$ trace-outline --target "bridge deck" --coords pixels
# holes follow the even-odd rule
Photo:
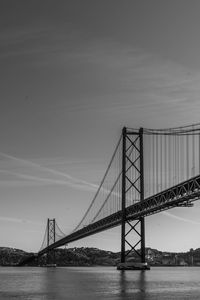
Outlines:
[[[198,200],[200,197],[200,174],[190,179],[161,192],[148,198],[141,202],[138,202],[126,208],[126,219],[130,221],[139,219],[139,218],[154,214],[164,210],[179,206],[190,206],[192,201]],[[72,233],[47,247],[37,253],[40,256],[50,250],[64,245],[99,232],[112,228],[121,224],[122,215],[120,211],[85,227]]]

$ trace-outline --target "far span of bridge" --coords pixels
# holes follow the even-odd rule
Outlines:
[[[137,220],[142,217],[145,217],[166,210],[176,207],[188,207],[192,206],[192,202],[200,199],[200,175],[186,181],[146,199],[141,202],[138,202],[126,208],[126,221],[130,221]],[[116,226],[121,225],[122,212],[120,211],[105,218],[87,226],[86,226],[79,230],[70,234],[51,245],[38,252],[38,256],[42,255],[50,250],[54,249],[81,239],[108,229],[110,229]]]

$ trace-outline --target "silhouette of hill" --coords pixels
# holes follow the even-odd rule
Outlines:
[[[91,266],[98,265],[109,266],[113,266],[117,265],[120,261],[120,253],[118,252],[116,253],[95,248],[83,248],[85,247],[78,248],[74,247],[74,248],[63,249],[61,248],[55,250],[55,254],[56,262],[57,266]],[[164,252],[154,249],[148,247],[146,250],[146,258],[147,262],[151,265],[191,265],[200,266],[200,248],[195,250],[191,249],[187,252]],[[19,262],[25,258],[33,254],[34,253],[29,253],[19,249],[4,247],[0,247],[0,266],[13,266],[18,265]],[[42,266],[46,264],[46,258],[44,254],[43,256],[31,263],[30,265],[35,266],[39,265]],[[126,259],[129,261],[139,261],[139,257],[133,253]]]

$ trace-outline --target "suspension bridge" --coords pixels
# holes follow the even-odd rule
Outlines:
[[[86,237],[117,226],[121,226],[121,263],[125,263],[128,256],[131,252],[135,252],[139,256],[141,263],[145,264],[145,217],[176,207],[188,207],[193,206],[193,202],[200,199],[200,123],[188,126],[164,129],[150,129],[144,128],[134,129],[124,127],[121,135],[115,149],[98,189],[88,208],[77,226],[70,234],[66,235],[59,228],[54,219],[48,220],[43,242],[41,248],[36,256],[39,257],[45,254],[49,255],[57,248]],[[36,257],[32,256],[23,260],[20,265],[26,264]],[[130,242],[129,236],[134,234],[134,242]]]

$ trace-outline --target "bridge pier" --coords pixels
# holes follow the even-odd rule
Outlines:
[[[128,131],[126,127],[124,127],[122,133],[122,204],[121,209],[122,213],[121,228],[121,267],[126,268],[128,255],[133,252],[138,256],[141,264],[141,268],[145,268],[143,267],[146,266],[145,253],[145,221],[144,216],[135,221],[134,225],[131,224],[131,220],[129,220],[126,212],[127,200],[136,201],[144,201],[144,173],[143,150],[143,127],[137,132]],[[131,232],[135,234],[138,240],[133,244],[128,240],[128,236]],[[126,245],[128,245],[130,249],[126,252]],[[135,248],[140,245],[140,252]],[[127,225],[129,225],[129,231],[126,230]]]
[[[56,241],[55,236],[55,219],[49,219],[48,217],[47,224],[47,247],[48,247]],[[55,251],[54,249],[49,249],[47,250],[46,261],[46,266],[49,267],[54,267],[56,266],[56,262]]]

